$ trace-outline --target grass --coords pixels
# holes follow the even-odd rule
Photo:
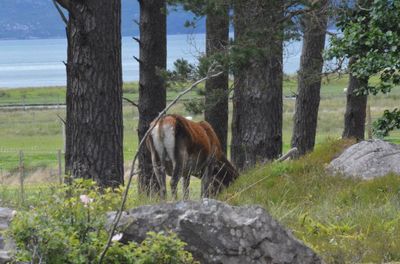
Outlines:
[[[390,175],[369,181],[345,178],[341,176],[332,176],[325,171],[325,165],[352,142],[335,140],[329,140],[318,147],[314,152],[300,160],[283,163],[275,163],[253,169],[241,176],[237,182],[222,194],[220,198],[234,205],[257,204],[267,209],[269,213],[284,225],[291,229],[296,237],[303,241],[321,255],[327,263],[380,263],[400,260],[400,176]]]
[[[65,104],[65,96],[66,90],[65,86],[51,86],[49,87],[26,88],[8,89],[0,89],[0,106],[13,105],[37,105],[58,104],[62,105]],[[131,82],[129,83],[124,83],[123,90],[124,97],[133,100],[137,101],[139,92],[138,91],[138,82]],[[172,87],[168,88],[167,100],[171,100],[175,98],[177,94],[182,88],[180,85],[177,87]],[[198,93],[192,92],[190,97],[196,97]],[[203,90],[204,85],[198,86]]]
[[[35,105],[44,104],[65,104],[65,86],[56,86],[54,87],[26,88],[10,89],[0,89],[0,106],[5,105],[18,105],[31,104]],[[343,94],[343,89],[347,86],[348,78],[342,78],[332,77],[328,79],[326,77],[323,81],[323,86],[321,92],[321,97],[324,98],[341,97]],[[124,97],[137,101],[138,97],[138,82],[131,82],[129,83],[124,83],[123,90]],[[297,91],[297,81],[296,77],[290,76],[286,76],[284,80],[284,88],[283,92],[285,96],[291,96]],[[168,87],[167,100],[172,100],[182,88],[187,86],[186,84]],[[190,95],[191,98],[198,97],[198,93],[193,91]],[[204,89],[204,84],[199,85],[200,89]]]
[[[217,198],[233,205],[241,205],[256,204],[262,206],[278,221],[293,232],[295,236],[318,253],[328,263],[378,263],[400,261],[400,177],[393,175],[389,175],[374,180],[364,181],[331,175],[325,171],[325,166],[344,149],[354,142],[333,139],[329,139],[318,145],[314,152],[297,161],[261,165],[245,173],[230,187]],[[44,200],[48,199],[53,196],[58,184],[43,184],[29,185],[25,188],[25,198],[23,202],[18,186],[0,185],[0,197],[2,206],[7,206],[21,210],[34,207]],[[136,182],[134,181],[131,189],[126,208],[133,208],[141,205],[159,203],[158,199],[138,196]],[[191,199],[199,199],[200,182],[198,179],[193,179],[190,188]]]
[[[25,167],[33,170],[40,168],[49,167],[53,169],[57,166],[57,150],[63,148],[62,124],[58,116],[65,117],[65,109],[60,108],[50,110],[0,111],[0,177],[10,171],[16,171],[19,165],[19,150],[24,150]],[[343,116],[345,109],[345,97],[343,90],[347,82],[347,78],[339,79],[331,78],[329,81],[325,79],[322,89],[316,143],[322,142],[328,137],[340,137],[343,129]],[[5,103],[4,98],[8,98],[18,102],[23,94],[25,99],[37,104],[49,103],[56,98],[64,97],[65,89],[58,87],[49,87],[47,88],[35,88],[0,90],[0,93],[4,93],[8,96],[0,96],[0,105]],[[138,114],[137,109],[128,104],[124,104],[124,157],[128,165],[138,144],[136,131]],[[373,120],[382,115],[384,109],[398,107],[398,102],[400,98],[400,89],[394,89],[390,95],[381,95],[370,98],[370,102]],[[286,152],[290,147],[290,141],[293,123],[294,105],[294,99],[284,99],[283,128],[283,148]],[[292,77],[286,77],[284,84],[284,95],[291,95],[296,89],[297,81]],[[124,87],[124,96],[137,100],[137,83],[127,83]],[[193,115],[185,111],[183,104],[179,103],[170,111],[186,115]],[[398,130],[392,134],[389,140],[400,143],[400,134]],[[168,97],[173,99],[179,89],[175,87],[170,89]],[[199,97],[198,93],[195,91],[184,98]],[[197,115],[194,119],[201,120],[203,116]]]

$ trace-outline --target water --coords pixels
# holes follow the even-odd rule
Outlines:
[[[65,67],[63,63],[66,59],[67,55],[67,43],[66,39],[39,39],[35,40],[0,40],[0,88],[34,87],[53,86],[60,86],[66,84],[66,74]],[[167,67],[171,69],[175,60],[180,58],[184,58],[190,62],[195,63],[198,56],[205,51],[205,34],[195,34],[193,35],[169,35],[167,39]],[[137,43],[130,37],[123,37],[122,42],[122,50],[123,80],[126,82],[131,81],[135,81],[139,79],[139,67],[138,63],[132,56],[139,56],[139,48]],[[287,45],[285,49],[284,72],[290,74],[294,73],[298,70],[299,64],[301,46],[301,42],[294,42]]]

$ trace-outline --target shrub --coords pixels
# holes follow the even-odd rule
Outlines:
[[[382,138],[388,136],[390,131],[397,129],[400,129],[400,110],[396,108],[393,111],[385,110],[383,116],[376,121],[375,121],[373,125],[374,127],[373,131],[376,137]]]
[[[204,100],[198,100],[192,99],[184,103],[184,107],[186,111],[194,115],[198,115],[203,113],[205,108],[205,105]]]
[[[79,179],[74,181],[70,186],[65,185],[56,190],[53,195],[41,202],[38,206],[27,211],[18,212],[11,224],[8,234],[13,237],[17,245],[17,260],[33,263],[50,263],[54,264],[61,263],[97,263],[108,238],[108,234],[105,228],[106,218],[106,212],[116,209],[120,201],[121,190],[112,191],[111,189],[100,190],[92,181]],[[104,259],[104,263],[195,263],[189,252],[184,251],[185,244],[178,239],[174,234],[161,234],[149,233],[148,238],[139,245],[133,242],[124,244],[114,240]]]

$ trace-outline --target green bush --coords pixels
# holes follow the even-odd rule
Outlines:
[[[396,108],[393,111],[385,110],[383,116],[376,120],[373,125],[373,129],[374,135],[380,138],[384,137],[389,136],[389,132],[396,129],[400,129],[400,110]]]
[[[50,263],[54,264],[63,263],[98,263],[100,255],[108,239],[108,234],[105,228],[106,218],[106,212],[117,209],[120,201],[121,190],[113,190],[109,189],[101,190],[92,181],[84,180],[76,180],[69,186],[63,186],[56,190],[53,195],[40,202],[38,206],[27,211],[19,211],[13,220],[8,233],[17,243],[17,260],[33,263]],[[122,244],[116,239],[112,244],[106,255],[103,263],[195,263],[189,252],[184,251],[185,244],[178,239],[175,234],[161,234],[149,233],[149,237],[139,245],[135,243]]]
[[[200,100],[192,99],[184,103],[184,107],[186,111],[194,115],[198,115],[203,113],[205,108],[205,104],[204,100]]]

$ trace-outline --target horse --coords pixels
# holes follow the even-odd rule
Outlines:
[[[239,175],[238,171],[227,159],[222,150],[220,142],[215,132],[209,123],[205,121],[195,122],[187,119],[182,116],[174,114],[165,115],[158,120],[154,120],[150,125],[153,129],[146,140],[146,145],[151,153],[151,158],[154,171],[160,187],[160,197],[165,200],[166,194],[166,174],[171,175],[171,180],[170,184],[173,197],[177,200],[177,184],[182,176],[183,194],[183,199],[189,199],[189,187],[191,175],[201,178],[201,197],[206,197],[215,196],[224,188],[231,184]]]

